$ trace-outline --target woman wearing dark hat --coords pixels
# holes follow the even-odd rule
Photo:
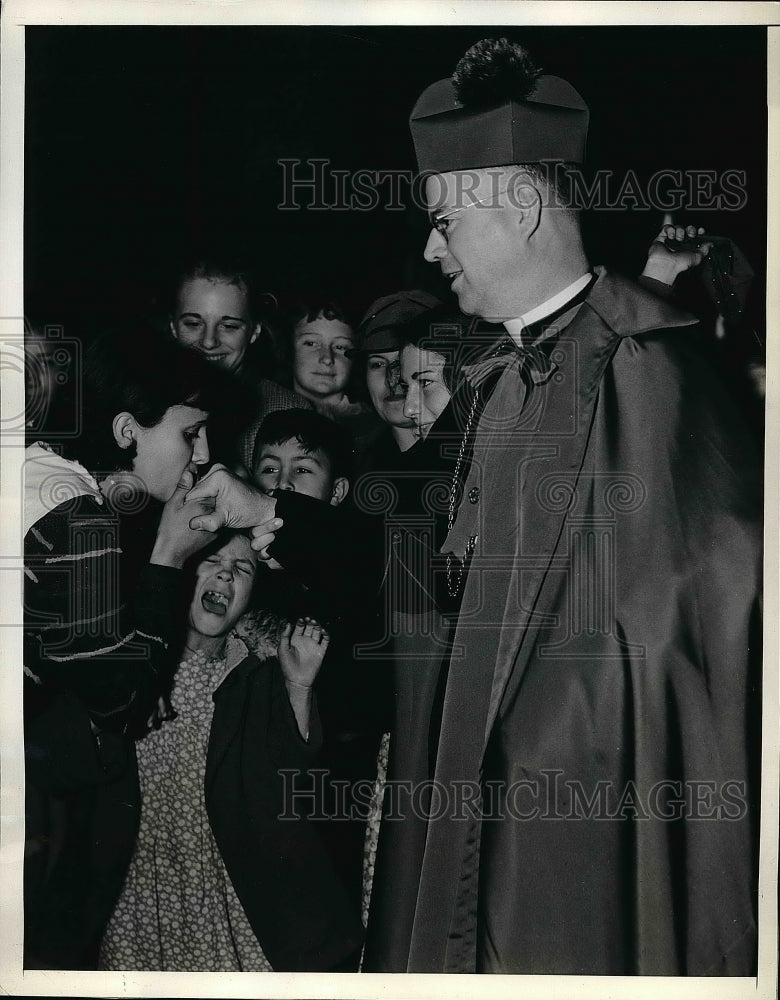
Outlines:
[[[441,303],[434,296],[420,289],[402,291],[377,299],[368,309],[358,329],[358,345],[347,353],[354,363],[355,381],[364,382],[366,391],[375,411],[383,425],[372,441],[370,448],[359,463],[359,472],[395,467],[400,454],[412,447],[417,441],[413,421],[404,414],[404,392],[400,385],[400,349],[402,342],[401,330],[409,321]]]
[[[379,354],[389,370],[397,369],[392,381],[396,421],[386,429],[382,463],[365,470],[355,489],[356,502],[384,515],[390,544],[382,626],[386,655],[392,666],[395,710],[390,741],[385,739],[381,749],[375,812],[368,821],[364,914],[372,903],[364,968],[373,969],[376,930],[392,935],[392,914],[385,914],[392,892],[393,869],[382,860],[389,854],[399,858],[413,840],[425,834],[424,824],[383,824],[379,835],[378,813],[381,809],[382,781],[386,778],[424,789],[429,777],[429,733],[439,727],[430,723],[440,710],[442,657],[421,657],[420,636],[446,638],[448,627],[446,615],[454,613],[455,603],[447,587],[458,570],[438,554],[448,530],[453,491],[457,492],[470,448],[474,409],[483,396],[458,374],[463,366],[484,353],[483,339],[473,320],[424,293],[412,292],[389,297],[376,317],[369,316],[362,346],[369,364]],[[375,869],[378,875],[377,893],[372,892]]]

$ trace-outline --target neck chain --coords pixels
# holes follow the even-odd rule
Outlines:
[[[543,330],[555,333],[559,331],[552,326],[562,316],[586,299],[595,280],[595,275],[591,275],[590,280],[576,295],[551,314],[540,319],[525,328],[524,332],[529,338],[529,344],[515,344],[512,337],[502,338],[494,350],[483,359],[481,364],[496,357],[508,348],[515,347],[525,360],[539,355],[538,345],[541,340],[547,339],[548,333],[543,336],[530,334],[533,329]],[[468,416],[455,467],[450,491],[448,509],[448,532],[452,530],[457,514],[457,499],[459,479],[469,437],[477,412],[480,388],[484,384],[481,380],[475,388],[475,394]],[[453,572],[453,553],[448,553],[446,557],[446,575],[447,587],[450,597],[456,597],[460,589],[467,565],[474,551],[478,535],[472,535],[467,542],[463,560],[458,560],[457,576]],[[533,367],[531,372],[533,381],[545,382],[557,365],[547,362],[538,370],[539,378],[533,377]]]
[[[467,446],[479,404],[480,395],[478,386],[474,391],[474,397],[467,418],[453,474],[450,490],[448,506],[448,533],[452,530],[456,518],[458,489],[461,470],[463,464]],[[472,535],[467,544],[463,559],[458,561],[457,576],[453,572],[453,553],[447,553],[446,560],[446,575],[447,589],[450,597],[456,597],[460,590],[466,567],[473,552],[477,541],[477,535]],[[494,350],[489,354],[485,360],[493,359],[506,348],[508,344],[507,340],[502,339]]]

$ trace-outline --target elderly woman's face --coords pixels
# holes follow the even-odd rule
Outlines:
[[[227,635],[248,607],[254,581],[258,557],[246,536],[236,534],[216,551],[201,561],[196,570],[196,585],[189,613],[189,623],[191,628],[200,635],[213,637]]]
[[[415,434],[422,438],[426,437],[433,424],[446,407],[451,397],[451,393],[444,379],[445,357],[437,352],[425,350],[413,345],[406,345],[401,352],[401,382],[407,391],[403,409],[404,415],[414,423]]]
[[[247,292],[243,285],[209,278],[193,278],[183,282],[179,290],[175,312],[171,322],[171,332],[183,345],[196,349],[208,360],[227,370],[239,371],[249,347],[256,339],[260,331],[259,326],[253,324],[249,312]]]

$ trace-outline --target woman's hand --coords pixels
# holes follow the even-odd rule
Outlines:
[[[192,529],[189,522],[197,515],[206,515],[212,510],[206,502],[186,500],[187,493],[194,487],[195,477],[192,471],[188,469],[183,474],[171,499],[165,504],[158,528],[156,541],[150,559],[151,563],[181,568],[189,557],[198,552],[217,536],[212,532]]]

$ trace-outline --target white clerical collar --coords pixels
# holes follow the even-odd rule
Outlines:
[[[522,334],[527,327],[536,322],[557,311],[586,287],[592,278],[591,272],[587,272],[573,282],[561,291],[538,306],[517,318],[505,321],[504,325],[511,338],[519,347],[523,346]]]

